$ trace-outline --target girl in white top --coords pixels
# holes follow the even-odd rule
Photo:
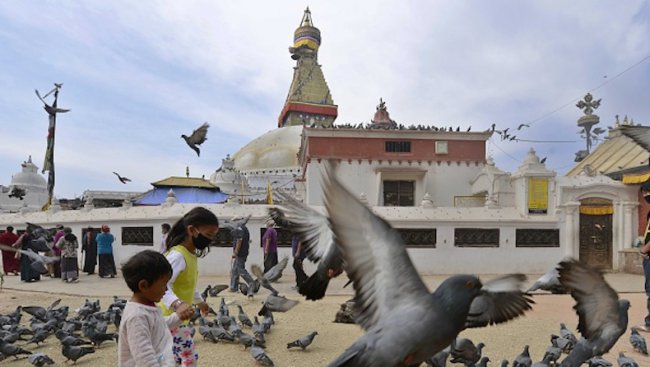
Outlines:
[[[173,341],[169,328],[179,325],[181,321],[189,319],[193,315],[193,310],[179,310],[167,317],[163,317],[161,311],[155,304],[160,301],[167,288],[167,284],[172,274],[172,268],[166,258],[161,254],[155,251],[145,250],[131,257],[122,267],[123,276],[133,295],[127,303],[122,316],[119,331],[118,354],[118,367],[146,367],[175,366],[175,360],[173,352]]]

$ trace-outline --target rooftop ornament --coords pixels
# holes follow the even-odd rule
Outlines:
[[[576,153],[576,162],[580,161],[590,153],[594,141],[600,140],[599,135],[608,130],[599,128],[591,129],[599,123],[599,116],[594,114],[594,112],[600,105],[602,99],[595,100],[591,94],[587,93],[583,99],[575,105],[585,114],[579,118],[577,122],[578,127],[582,128],[578,133],[586,142],[586,150],[582,150]]]

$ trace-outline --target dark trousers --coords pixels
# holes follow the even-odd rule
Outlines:
[[[293,268],[295,272],[296,280],[296,286],[299,287],[308,277],[303,268],[303,261],[299,259],[294,259],[293,264]]]
[[[646,326],[650,326],[650,259],[643,259],[643,272],[645,275],[645,293],[648,298],[646,302],[646,307],[648,310],[648,314],[645,318],[645,322]]]
[[[278,256],[277,252],[271,252],[265,257],[264,262],[264,273],[265,273],[278,263]]]

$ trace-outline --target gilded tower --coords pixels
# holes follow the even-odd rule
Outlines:
[[[300,26],[294,31],[294,44],[289,49],[292,59],[296,60],[293,78],[288,95],[278,121],[278,127],[297,125],[309,125],[328,126],[332,124],[337,116],[337,107],[334,103],[329,89],[317,59],[321,38],[319,29],[313,26],[310,9],[306,8]]]

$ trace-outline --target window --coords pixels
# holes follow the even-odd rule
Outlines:
[[[448,142],[446,141],[436,141],[435,144],[435,153],[438,154],[448,154]]]
[[[404,243],[408,247],[432,248],[436,247],[437,234],[437,230],[435,228],[431,229],[400,229],[396,229],[399,233]]]
[[[560,247],[559,230],[557,229],[516,229],[516,247]]]
[[[455,228],[454,232],[455,239],[454,243],[456,247],[499,247],[499,229],[469,228]]]
[[[414,193],[415,181],[383,181],[384,206],[414,206]]]
[[[153,227],[122,227],[122,245],[153,246],[154,243],[153,238]]]
[[[386,141],[385,144],[385,151],[388,152],[403,153],[407,153],[411,152],[411,142],[407,141]]]

